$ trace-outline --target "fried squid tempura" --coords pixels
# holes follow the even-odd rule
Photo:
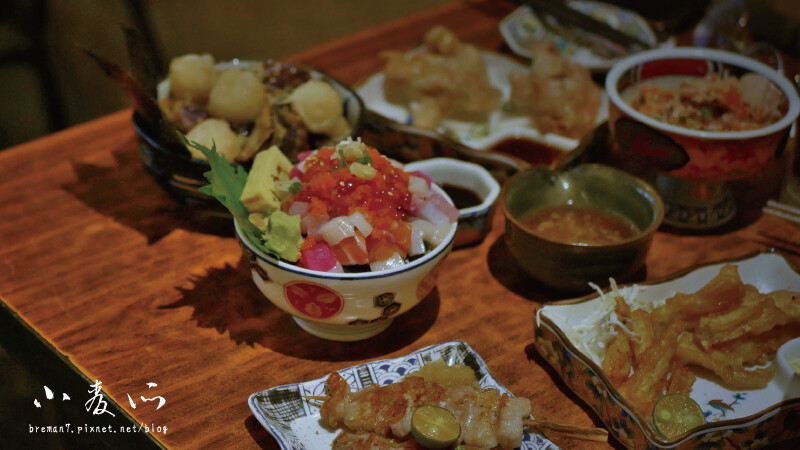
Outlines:
[[[774,366],[754,367],[768,363],[782,344],[800,335],[800,294],[784,290],[761,294],[755,286],[743,284],[736,265],[725,265],[709,283],[693,294],[677,293],[663,304],[649,312],[642,309],[632,310],[622,297],[617,297],[615,310],[624,327],[616,326],[617,334],[608,341],[602,366],[609,379],[629,402],[644,415],[648,415],[652,407],[661,396],[672,393],[689,394],[695,379],[694,369],[701,369],[717,377],[719,382],[730,389],[750,390],[763,388],[774,376]]]
[[[434,405],[450,410],[460,422],[462,431],[458,442],[474,448],[495,448],[512,449],[521,446],[523,434],[522,420],[531,413],[530,401],[523,398],[512,398],[493,389],[478,390],[472,387],[462,386],[446,388],[418,377],[407,377],[402,381],[381,387],[374,385],[352,393],[348,384],[338,373],[332,373],[326,382],[329,397],[320,408],[321,418],[329,426],[335,428],[343,427],[352,432],[370,432],[384,438],[395,438],[405,442],[411,435],[411,417],[417,406]],[[357,442],[382,442],[386,446],[377,448],[415,448],[411,447],[391,447],[400,441],[375,438],[361,433],[352,434],[336,440],[342,445],[336,448],[357,448]],[[404,442],[397,445],[411,445]]]

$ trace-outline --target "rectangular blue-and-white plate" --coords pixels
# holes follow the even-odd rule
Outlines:
[[[341,430],[331,430],[320,422],[319,402],[303,398],[307,396],[324,396],[326,376],[315,380],[279,386],[252,394],[249,398],[248,403],[257,420],[274,436],[282,449],[296,450],[330,448],[332,442]],[[454,341],[430,346],[398,358],[375,361],[343,369],[337,372],[349,383],[352,389],[361,389],[372,384],[386,385],[398,381],[409,373],[417,371],[421,366],[436,360],[444,360],[448,365],[461,364],[471,367],[475,372],[481,388],[492,388],[509,395],[514,395],[493,378],[483,360],[469,345],[461,341]],[[543,450],[558,449],[554,444],[540,435],[533,433],[524,433],[522,450]]]

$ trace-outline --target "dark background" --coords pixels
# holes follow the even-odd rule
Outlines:
[[[149,37],[165,71],[170,58],[188,53],[211,53],[218,60],[280,58],[452,0],[246,0],[219,1],[213,0],[68,0],[1,0],[0,9],[0,150],[128,107],[128,100],[114,82],[108,78],[76,47],[76,43],[126,67],[127,59],[122,28],[130,27]],[[773,40],[790,42],[800,48],[800,31],[775,25],[774,20],[794,17],[800,22],[800,0],[606,0],[634,10],[671,31],[680,31],[696,23],[707,7],[723,2],[741,2],[766,6],[777,13],[777,17],[768,17],[765,29]]]
[[[235,0],[231,1],[199,0],[156,1],[152,0],[1,0],[0,8],[0,149],[31,140],[59,129],[84,122],[129,106],[129,102],[118,86],[108,78],[76,47],[75,42],[127,68],[127,63],[123,27],[131,27],[151,37],[166,69],[170,58],[188,53],[211,53],[217,60],[278,58],[447,2],[447,0]]]

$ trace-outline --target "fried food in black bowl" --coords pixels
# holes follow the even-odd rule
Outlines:
[[[301,65],[271,60],[265,62],[236,60],[217,64],[210,55],[186,55],[172,60],[169,75],[157,86],[157,119],[137,107],[132,120],[140,139],[139,154],[145,168],[166,191],[181,203],[201,208],[215,215],[228,216],[228,212],[214,199],[198,189],[208,183],[204,175],[210,168],[203,155],[186,146],[179,136],[210,146],[215,145],[217,151],[230,162],[239,163],[248,169],[255,154],[275,145],[293,161],[300,153],[358,135],[365,109],[359,96],[347,86],[321,71]]]

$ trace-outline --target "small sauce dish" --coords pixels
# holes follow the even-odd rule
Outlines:
[[[454,201],[459,210],[458,226],[453,247],[460,247],[477,244],[482,241],[492,228],[492,218],[494,209],[501,190],[500,184],[485,168],[477,164],[450,158],[434,158],[412,162],[404,166],[409,173],[418,170],[428,176],[435,183],[443,188]],[[460,204],[459,197],[474,197],[474,205]]]
[[[779,348],[776,354],[776,365],[775,380],[782,388],[785,393],[785,398],[800,397],[800,337],[788,341]]]

